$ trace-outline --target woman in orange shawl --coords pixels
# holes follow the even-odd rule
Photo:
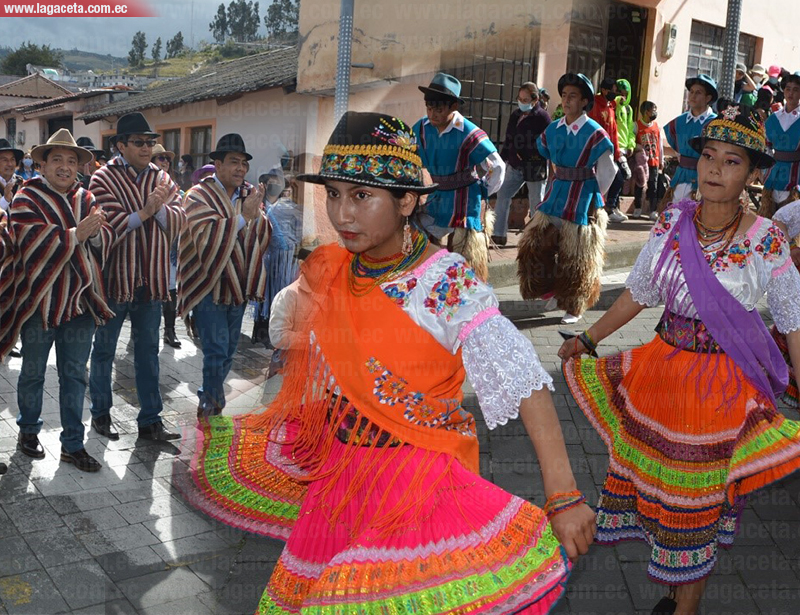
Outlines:
[[[372,113],[348,113],[342,118],[324,152],[320,174],[297,178],[326,185],[328,214],[344,245],[320,246],[304,264],[301,272],[312,291],[294,319],[304,328],[288,352],[282,391],[264,412],[238,417],[215,416],[200,425],[201,436],[184,491],[190,500],[211,515],[240,528],[288,541],[258,606],[258,613],[547,613],[562,595],[572,560],[589,549],[595,517],[576,488],[559,423],[548,389],[553,387],[530,342],[500,313],[492,289],[478,280],[462,256],[433,248],[425,235],[410,224],[420,196],[436,187],[424,185],[413,133],[400,119]],[[468,373],[490,429],[520,415],[537,452],[548,498],[544,511],[479,477],[476,422],[462,407],[462,386]]]

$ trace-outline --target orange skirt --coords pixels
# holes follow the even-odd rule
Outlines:
[[[679,350],[657,338],[642,347],[601,359],[582,358],[568,362],[563,369],[574,398],[608,446],[610,458],[608,473],[598,505],[596,542],[605,544],[631,539],[646,541],[652,548],[648,573],[653,580],[672,585],[696,582],[711,573],[716,562],[718,545],[731,546],[746,494],[779,479],[800,468],[800,423],[786,419],[768,399],[751,386],[738,366],[725,354],[701,354]]]

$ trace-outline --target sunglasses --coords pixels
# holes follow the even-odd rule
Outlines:
[[[162,155],[158,155],[160,156],[156,156],[156,160],[157,160],[160,162],[165,162],[170,161],[170,158],[168,156]]]
[[[139,139],[133,140],[128,140],[124,143],[131,144],[138,148],[146,147],[150,148],[154,147],[158,142],[154,139],[145,140]]]

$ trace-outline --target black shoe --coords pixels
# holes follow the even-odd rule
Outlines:
[[[45,453],[37,434],[30,434],[20,433],[18,437],[17,449],[27,456],[36,459],[41,459],[45,457]]]
[[[654,608],[651,615],[673,615],[677,608],[677,603],[675,599],[675,586],[670,586],[670,593],[659,601]]]
[[[21,358],[21,352],[15,347],[9,351],[9,356],[12,358]]]
[[[5,463],[0,463],[0,475],[3,475],[7,473],[8,467]]]
[[[97,418],[93,418],[91,422],[92,428],[99,434],[111,440],[119,440],[119,434],[115,429],[109,414]]]
[[[490,240],[500,247],[503,247],[507,245],[507,237],[503,236],[492,236]]]
[[[222,408],[217,407],[213,406],[207,406],[201,403],[197,408],[197,419],[208,418],[212,416],[219,416],[222,412]]]
[[[154,441],[166,441],[179,439],[181,438],[180,434],[168,431],[164,427],[163,423],[160,421],[147,426],[139,428],[139,438]]]
[[[62,446],[60,458],[62,462],[71,463],[79,470],[85,472],[96,472],[100,470],[102,466],[97,460],[89,455],[85,449],[81,449],[72,453],[67,452]]]
[[[181,343],[177,337],[176,333],[174,328],[170,329],[165,329],[163,340],[165,344],[170,346],[174,348],[181,348]]]

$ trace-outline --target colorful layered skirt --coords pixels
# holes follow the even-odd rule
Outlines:
[[[644,540],[652,549],[647,574],[656,582],[673,585],[693,583],[709,575],[716,564],[719,547],[731,547],[747,494],[800,468],[800,423],[784,418],[770,401],[751,386],[738,366],[724,353],[706,354],[677,349],[658,337],[642,347],[600,359],[582,358],[565,363],[564,372],[573,396],[609,449],[609,470],[597,505],[597,543],[611,544],[625,540]]]
[[[410,446],[392,447],[387,463],[393,466],[374,474],[368,446],[358,451],[343,471],[307,482],[302,471],[289,461],[291,447],[276,443],[291,440],[292,427],[284,427],[270,439],[265,431],[248,427],[248,417],[216,416],[198,425],[196,447],[188,474],[178,485],[189,501],[213,517],[244,530],[285,540],[286,544],[258,606],[257,613],[377,614],[512,613],[541,614],[549,612],[562,595],[571,566],[540,508],[506,492],[469,471],[451,457]],[[387,510],[399,511],[390,529],[376,526],[369,521]],[[329,463],[335,464],[348,446],[336,441]],[[430,470],[420,483],[418,469],[422,465]]]

